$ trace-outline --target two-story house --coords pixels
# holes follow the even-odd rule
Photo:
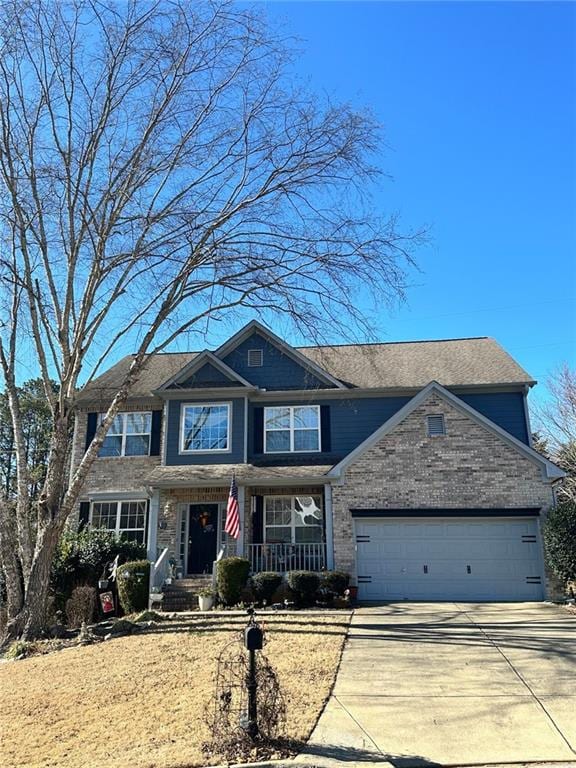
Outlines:
[[[150,360],[123,412],[117,416],[87,481],[79,511],[82,523],[109,528],[146,544],[152,561],[162,553],[176,560],[184,577],[209,572],[220,551],[241,554],[250,559],[252,570],[339,569],[350,571],[363,599],[541,600],[546,594],[540,522],[553,501],[553,486],[563,473],[531,447],[526,395],[534,381],[492,338],[479,338],[418,342],[293,348],[257,322],[251,322],[215,351],[158,354]],[[78,461],[93,435],[100,418],[131,360],[123,358],[81,393],[73,456]],[[230,540],[223,531],[227,498],[233,472],[238,486],[241,529],[239,541]]]

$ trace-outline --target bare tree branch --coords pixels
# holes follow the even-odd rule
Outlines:
[[[287,67],[291,54],[289,43],[272,34],[260,13],[226,2],[71,1],[7,0],[0,9],[0,234],[14,244],[12,257],[0,257],[0,279],[18,304],[2,306],[0,360],[14,418],[18,422],[17,383],[26,364],[42,377],[52,416],[52,439],[43,488],[35,505],[31,562],[25,562],[22,607],[10,625],[9,636],[37,632],[53,550],[109,427],[150,357],[186,332],[199,331],[208,318],[229,318],[233,313],[250,311],[262,317],[283,315],[311,338],[338,331],[345,336],[369,330],[365,308],[354,300],[355,290],[372,290],[376,305],[402,297],[413,248],[422,241],[423,232],[400,233],[395,216],[383,216],[371,208],[370,191],[381,172],[372,160],[382,141],[379,127],[370,114],[322,100],[291,83]],[[71,425],[79,386],[93,377],[129,343],[135,357],[68,487],[65,482]],[[24,489],[25,457],[19,455],[17,469]],[[29,518],[32,502],[23,495]],[[18,550],[24,562],[28,544]]]

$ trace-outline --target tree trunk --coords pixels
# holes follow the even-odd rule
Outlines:
[[[15,545],[16,537],[15,513],[11,505],[3,499],[0,503],[0,563],[4,574],[7,597],[7,611],[9,619],[15,617],[22,608],[24,599],[23,582],[23,576]]]
[[[53,556],[62,531],[63,523],[59,521],[54,521],[46,527],[38,537],[38,541],[27,586],[23,605],[20,611],[8,621],[0,646],[0,650],[6,647],[16,639],[32,640],[41,636],[45,630],[47,617],[46,613],[50,584],[50,573]]]

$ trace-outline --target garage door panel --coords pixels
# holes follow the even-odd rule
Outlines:
[[[441,518],[436,520],[356,520],[359,593],[360,599],[385,600],[409,599],[420,600],[464,599],[473,600],[542,600],[541,571],[537,522],[533,519],[477,519],[473,520]]]

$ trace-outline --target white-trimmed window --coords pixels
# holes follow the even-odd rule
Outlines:
[[[264,542],[269,543],[316,543],[322,541],[323,525],[322,500],[320,496],[265,496],[264,501]]]
[[[150,451],[150,443],[152,416],[151,412],[128,412],[117,414],[108,431],[99,453],[99,457],[140,456],[148,456]],[[104,414],[100,414],[100,423],[104,418]]]
[[[320,406],[302,405],[304,406],[280,406],[264,408],[264,453],[307,452],[317,452],[321,451],[320,426]]]
[[[182,406],[180,449],[181,453],[206,452],[226,452],[230,450],[230,413],[231,409],[229,403],[214,403],[212,404],[190,404]]]
[[[146,542],[147,506],[147,500],[124,500],[122,501],[94,501],[91,506],[90,523],[93,527],[108,529],[125,539],[142,544]]]

